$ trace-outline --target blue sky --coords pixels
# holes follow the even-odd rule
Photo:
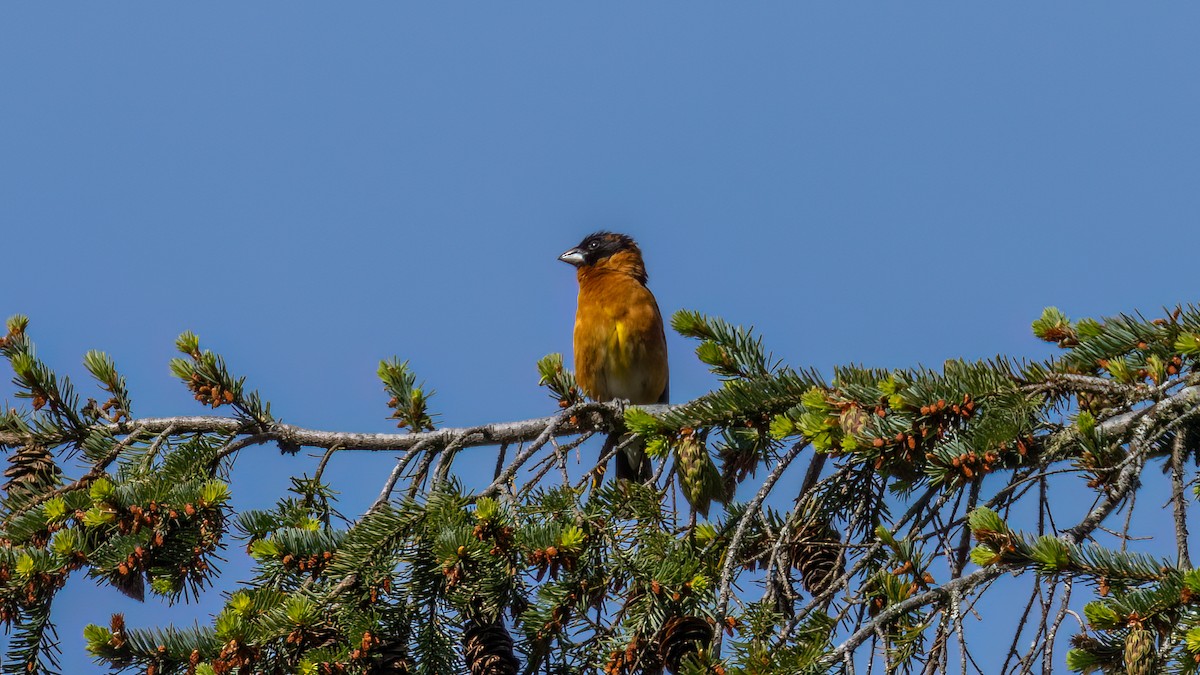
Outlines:
[[[386,399],[373,372],[379,359],[398,354],[437,392],[433,404],[447,426],[547,415],[553,406],[536,386],[535,359],[551,351],[569,352],[575,286],[571,270],[554,257],[596,228],[626,231],[640,240],[662,309],[692,308],[757,327],[787,363],[823,369],[850,362],[891,368],[1004,353],[1035,357],[1049,353],[1029,335],[1029,322],[1049,303],[1082,317],[1196,301],[1192,254],[1200,243],[1200,102],[1196,5],[1098,3],[931,4],[767,3],[236,3],[17,4],[0,6],[0,198],[5,286],[0,314],[28,313],[40,356],[81,381],[80,356],[92,347],[109,351],[129,380],[140,416],[199,412],[166,368],[175,335],[192,329],[270,400],[286,421],[318,428],[386,431]],[[207,616],[218,599],[169,610],[152,602],[140,607],[79,577],[58,601],[67,672],[86,672],[79,627],[120,609],[136,624]],[[314,462],[262,448],[242,457],[233,489],[243,505],[271,499]],[[392,458],[359,454],[337,459],[330,474],[352,514],[369,502]],[[715,383],[681,339],[671,337],[672,393],[677,402],[702,394]],[[234,547],[230,570],[245,569]]]

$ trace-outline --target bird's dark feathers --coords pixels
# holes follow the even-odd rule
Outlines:
[[[605,231],[599,231],[585,237],[576,248],[583,256],[585,265],[592,265],[621,251],[630,250],[641,253],[635,241],[627,235]]]

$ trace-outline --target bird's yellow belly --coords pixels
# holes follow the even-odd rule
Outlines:
[[[666,382],[655,381],[654,368],[642,335],[642,340],[634,339],[625,323],[617,321],[609,338],[602,361],[605,383],[603,397],[607,399],[622,399],[637,403],[656,403]]]

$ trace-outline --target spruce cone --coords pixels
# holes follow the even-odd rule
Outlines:
[[[25,497],[43,493],[46,489],[59,483],[62,474],[49,450],[39,445],[26,445],[10,455],[8,459],[10,465],[3,473],[8,480],[3,487],[10,497]]]
[[[378,654],[378,661],[369,666],[367,672],[371,675],[409,675],[412,671],[412,665],[409,660],[406,644],[400,640],[386,641],[374,649]]]
[[[1124,661],[1127,675],[1150,675],[1156,671],[1156,653],[1154,633],[1139,625],[1130,630],[1125,640],[1124,649]]]
[[[727,501],[725,488],[718,470],[710,457],[705,443],[693,434],[686,434],[680,438],[677,448],[677,460],[680,471],[682,492],[691,506],[703,516],[707,517],[711,501],[716,500],[723,503]]]
[[[706,619],[694,616],[676,616],[667,620],[659,634],[658,643],[658,656],[665,667],[672,673],[678,673],[682,661],[688,654],[695,654],[699,651],[708,647],[713,637],[713,629]]]
[[[793,565],[799,570],[803,587],[813,596],[823,594],[844,572],[844,560],[839,564],[840,535],[825,522],[811,522],[804,525],[796,532],[791,554]]]
[[[464,632],[464,654],[467,667],[471,675],[516,675],[519,669],[519,663],[514,653],[512,638],[501,622],[486,624],[470,620]]]

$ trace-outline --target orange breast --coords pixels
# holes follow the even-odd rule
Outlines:
[[[585,394],[596,400],[626,399],[634,403],[654,403],[660,400],[668,382],[667,353],[662,318],[653,295],[645,286],[630,276],[614,272],[594,271],[590,274],[579,274],[580,290],[574,337],[574,356],[577,381]]]

